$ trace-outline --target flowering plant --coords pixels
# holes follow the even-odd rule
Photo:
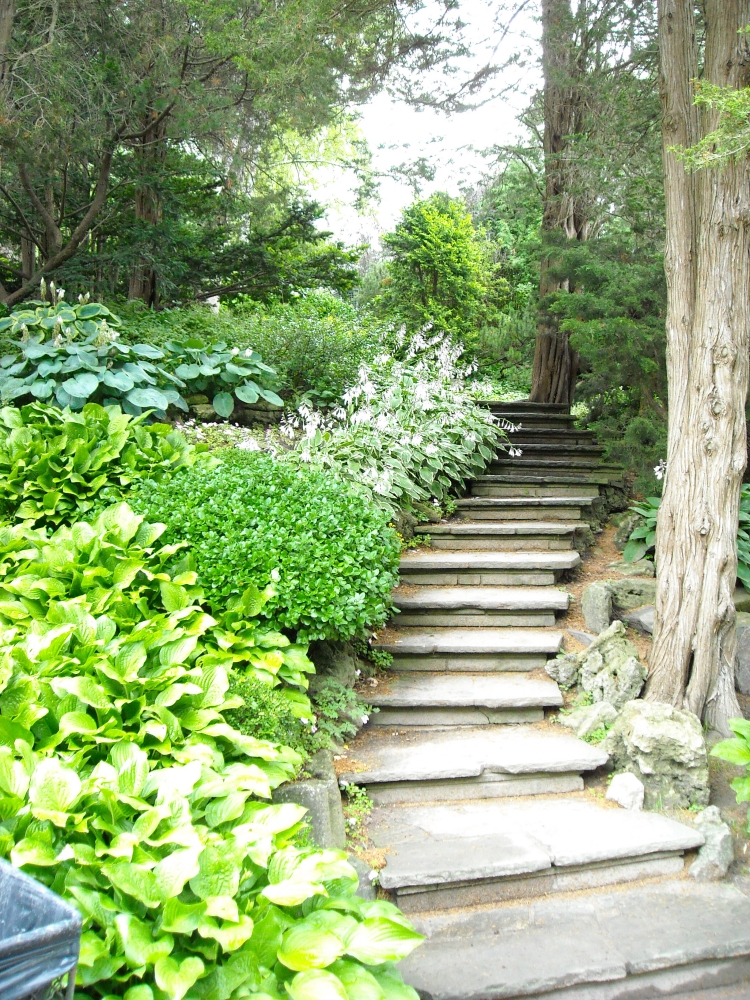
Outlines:
[[[291,438],[301,428],[302,434],[291,460],[321,465],[358,484],[379,506],[391,514],[427,503],[441,504],[454,486],[463,487],[466,481],[482,471],[508,436],[489,411],[474,404],[465,381],[470,369],[457,364],[463,348],[440,336],[430,341],[417,334],[404,352],[404,361],[383,354],[370,365],[361,366],[357,382],[345,393],[344,404],[327,415],[304,406],[281,425]]]

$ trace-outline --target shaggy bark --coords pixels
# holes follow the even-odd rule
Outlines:
[[[543,307],[546,297],[561,290],[569,291],[568,283],[554,277],[556,261],[555,248],[560,239],[581,240],[588,237],[588,223],[575,190],[574,170],[570,150],[570,138],[581,131],[584,103],[580,88],[580,74],[574,37],[574,20],[569,0],[542,0],[542,59],[544,78],[544,143],[545,189],[542,238],[547,250],[542,256],[540,278],[540,303],[530,397],[533,402],[571,404],[578,371],[578,354],[571,348],[568,334],[560,330],[557,318]]]
[[[745,401],[747,396],[750,341],[750,166],[747,157],[690,175],[672,148],[691,145],[716,125],[712,111],[698,112],[693,105],[693,81],[699,76],[694,7],[683,0],[659,0],[665,184],[667,203],[666,271],[669,297],[667,319],[667,366],[669,390],[669,427],[667,469],[656,540],[657,581],[656,620],[647,697],[691,710],[718,731],[728,733],[727,719],[741,714],[734,691],[736,543],[740,489],[746,461]],[[737,32],[750,22],[750,0],[707,0],[705,7],[706,40],[703,79],[725,87],[740,88],[750,84],[748,37]]]
[[[159,118],[151,125],[146,126],[135,151],[139,167],[140,180],[135,193],[135,217],[137,221],[150,226],[157,226],[162,221],[162,201],[160,191],[160,176],[163,170],[167,152],[166,135],[166,118]],[[143,259],[132,269],[129,285],[129,299],[142,299],[150,307],[158,305],[157,275],[149,261]]]

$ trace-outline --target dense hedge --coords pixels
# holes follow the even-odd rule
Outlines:
[[[275,594],[262,611],[276,626],[294,630],[302,640],[321,638],[346,639],[384,622],[390,608],[390,590],[397,584],[398,538],[387,525],[387,516],[353,489],[328,472],[291,466],[264,455],[227,450],[225,464],[213,470],[191,469],[160,485],[146,484],[135,494],[131,505],[154,521],[167,523],[169,541],[188,541],[209,603],[217,610],[252,581],[262,587],[278,578]]]

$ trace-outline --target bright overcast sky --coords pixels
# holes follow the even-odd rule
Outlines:
[[[477,95],[476,102],[491,98],[474,109],[448,115],[430,109],[418,110],[382,92],[361,110],[360,127],[371,149],[376,172],[383,173],[401,164],[426,157],[436,169],[435,181],[424,183],[422,194],[440,190],[459,195],[461,186],[476,182],[488,169],[488,161],[480,152],[494,145],[507,144],[519,135],[518,114],[528,103],[529,96],[539,85],[539,71],[532,57],[527,70],[514,66],[489,84],[485,93]],[[349,243],[365,240],[375,242],[378,235],[392,228],[402,209],[413,200],[414,194],[408,182],[385,177],[380,181],[380,202],[372,205],[367,216],[358,215],[351,203],[351,186],[343,175],[324,172],[314,195],[329,206],[324,224]],[[460,13],[474,55],[461,64],[467,76],[489,62],[500,65],[522,47],[528,47],[538,35],[538,26],[533,16],[523,15],[516,19],[507,37],[498,45],[499,31],[493,23],[493,8],[484,0],[461,0]],[[519,83],[519,87],[503,92],[509,85]]]

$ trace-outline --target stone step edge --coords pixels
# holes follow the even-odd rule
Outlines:
[[[590,527],[588,523],[581,521],[570,522],[520,521],[507,520],[503,522],[476,522],[458,521],[442,524],[420,525],[414,529],[416,534],[456,535],[469,536],[473,534],[484,535],[498,535],[531,534],[535,536],[572,534]]]
[[[517,508],[532,507],[536,508],[543,507],[578,507],[591,506],[597,498],[593,497],[545,496],[540,497],[530,496],[528,497],[473,497],[457,500],[457,507],[465,509],[488,507],[489,508]]]
[[[526,640],[523,645],[516,645],[518,638],[512,629],[497,630],[503,634],[492,637],[495,642],[499,642],[497,647],[489,648],[486,640],[480,643],[476,640],[485,636],[489,629],[454,629],[449,627],[443,631],[454,634],[450,637],[437,635],[441,629],[409,629],[409,634],[402,637],[415,645],[411,647],[388,638],[377,640],[375,644],[378,648],[396,655],[403,656],[411,655],[424,656],[431,653],[442,654],[467,654],[482,655],[551,653],[554,657],[561,647],[564,636],[561,631],[554,631],[535,633],[531,630],[515,630]],[[455,632],[466,632],[464,643],[457,641]],[[416,644],[423,637],[429,644],[423,648],[417,649]],[[538,640],[529,642],[529,636],[538,635]],[[397,633],[397,629],[393,629],[392,633]]]

